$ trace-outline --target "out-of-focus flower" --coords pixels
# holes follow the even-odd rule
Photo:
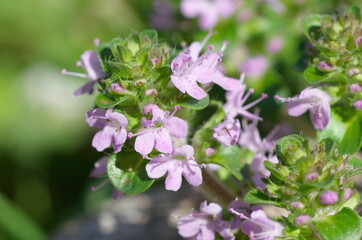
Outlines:
[[[360,100],[356,100],[353,104],[353,106],[354,106],[356,110],[362,110],[362,99],[358,99]]]
[[[135,143],[135,150],[139,153],[145,156],[151,152],[155,148],[159,151],[165,153],[172,153],[173,147],[171,136],[179,138],[186,137],[188,127],[186,122],[178,117],[173,116],[180,107],[176,105],[174,112],[169,116],[169,112],[156,108],[152,110],[152,120],[142,119],[142,125],[146,128],[138,133],[131,135],[133,136],[137,136]]]
[[[240,124],[239,120],[233,118],[227,117],[226,118],[222,123],[221,123],[214,128],[214,132],[213,136],[214,138],[225,146],[228,147],[228,146],[236,144],[240,134]]]
[[[107,165],[109,157],[108,158],[107,156],[102,158],[95,163],[94,168],[91,172],[90,177],[95,178],[102,178],[107,176]],[[114,188],[113,189],[112,194],[112,198],[115,200],[121,199],[123,197],[123,193],[120,191]],[[97,186],[96,187],[92,186],[90,190],[95,191],[102,187],[108,183],[109,183],[109,179],[107,178],[101,183]]]
[[[352,93],[356,93],[362,91],[362,87],[357,83],[353,83],[355,84],[351,84],[349,87],[350,92]]]
[[[182,146],[182,147],[175,149],[173,153],[169,154],[161,154],[154,157],[149,160],[151,160],[146,166],[146,170],[150,178],[159,178],[168,173],[165,184],[167,190],[177,191],[181,187],[182,179],[182,175],[192,186],[199,186],[202,182],[202,175],[200,167],[194,159],[194,151],[193,146],[187,145]]]
[[[247,76],[254,77],[258,77],[262,76],[265,72],[267,68],[267,61],[265,57],[263,56],[255,56],[257,57],[252,57],[245,60],[246,61],[242,64],[241,71]]]
[[[284,42],[283,43],[283,38],[282,38],[278,36],[271,38],[267,44],[267,50],[269,53],[274,54],[278,52],[282,49]]]
[[[106,73],[103,70],[96,52],[90,50],[86,51],[82,54],[81,59],[78,63],[76,64],[86,70],[86,74],[70,72],[64,69],[62,70],[62,74],[70,75],[80,77],[87,78],[91,80],[84,85],[79,88],[74,92],[74,96],[78,96],[83,94],[85,93],[92,94],[93,92],[93,88],[99,78],[100,79],[106,77]]]
[[[268,4],[269,7],[274,11],[278,13],[282,13],[285,12],[285,6],[284,4],[279,1],[281,0],[261,0]]]
[[[291,116],[299,116],[303,114],[309,110],[310,112],[310,117],[315,129],[324,129],[328,124],[330,117],[330,107],[329,103],[331,99],[329,95],[323,91],[315,88],[308,87],[301,92],[298,96],[291,98],[282,98],[278,96],[275,96],[275,99],[280,100],[284,102],[289,102],[287,106],[288,114]]]
[[[240,201],[236,199],[229,204],[227,208],[229,211],[230,212],[235,215],[230,221],[230,228],[233,229],[239,228],[242,220],[242,218],[240,218],[240,214],[243,214],[243,216],[250,217],[251,212],[253,211],[262,210],[262,207],[257,205],[255,205],[253,206],[247,203]]]
[[[250,239],[261,240],[273,240],[276,238],[274,237],[279,237],[283,235],[283,231],[284,227],[279,223],[272,220],[268,218],[263,210],[258,210],[251,213],[250,218],[243,216],[246,220],[242,222],[242,231],[250,237]]]
[[[112,145],[115,153],[120,152],[127,137],[127,133],[126,128],[128,124],[127,118],[122,114],[117,112],[113,112],[111,108],[105,111],[102,109],[95,109],[89,111],[86,115],[86,120],[88,124],[92,127],[101,128],[101,131],[97,132],[93,139],[92,144],[98,151],[102,151]]]
[[[220,18],[226,18],[232,15],[234,11],[236,6],[234,1],[230,0],[182,0],[181,5],[181,11],[184,16],[188,18],[193,18],[200,17],[199,22],[200,27],[205,30],[209,30],[213,28],[217,23]]]
[[[221,219],[221,213],[222,209],[219,205],[215,203],[210,203],[208,206],[206,200],[200,204],[200,212],[195,212],[188,215],[182,218],[179,222],[177,227],[180,235],[185,238],[190,239],[215,240],[215,232],[217,232],[226,240],[234,240],[235,238],[233,234],[231,233],[227,223]]]
[[[150,17],[150,24],[155,28],[159,30],[171,30],[175,28],[176,24],[175,16],[175,12],[170,3],[166,1],[158,0],[154,0],[153,2],[154,8],[154,12]]]

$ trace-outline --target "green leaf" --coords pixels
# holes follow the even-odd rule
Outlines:
[[[280,138],[278,141],[276,145],[276,150],[277,158],[281,161],[283,165],[294,165],[296,160],[306,155],[307,155],[306,149],[307,151],[308,149],[308,144],[304,138],[299,135],[293,134],[294,135],[290,135]]]
[[[320,221],[314,221],[313,224],[322,237],[326,240],[356,240],[361,239],[362,233],[361,224],[361,220],[356,212],[349,208],[343,208],[341,211],[334,215],[328,216],[324,219]]]
[[[346,12],[346,13],[348,16],[351,12],[360,22],[361,20],[361,9],[357,6],[351,6],[347,8],[345,12]]]
[[[11,202],[2,194],[0,192],[0,225],[1,229],[5,230],[13,239],[23,240],[34,239],[45,239],[45,234],[38,224],[30,218],[22,211]]]
[[[279,199],[271,197],[264,193],[256,189],[254,189],[250,191],[245,195],[244,200],[246,203],[253,204],[264,204],[278,206],[282,206],[282,205]]]
[[[219,151],[211,160],[211,162],[218,164],[224,167],[233,175],[239,180],[241,181],[242,179],[241,170],[243,166],[241,159],[242,159],[243,155],[245,155],[245,150],[244,150],[238,146],[234,145],[232,145],[228,147],[221,146]]]
[[[304,77],[309,83],[314,84],[322,82],[340,82],[345,81],[347,80],[345,75],[340,73],[326,73],[318,70],[317,68],[313,67],[309,67],[303,72]]]
[[[169,65],[165,65],[167,66],[163,66],[157,67],[151,70],[150,74],[149,72],[148,82],[155,84],[159,84],[164,87],[166,87],[170,79],[171,71],[171,69]]]
[[[119,103],[116,101],[112,100],[108,98],[105,95],[101,94],[100,94],[96,97],[95,102],[95,103],[97,107],[106,109],[111,108],[117,105]]]
[[[209,96],[207,95],[206,97],[199,100],[193,98],[188,95],[184,95],[179,102],[179,105],[186,108],[197,110],[201,110],[205,108],[209,105]]]
[[[318,131],[318,139],[328,138],[326,137],[332,138],[336,142],[336,146],[342,154],[353,154],[361,148],[362,144],[362,114],[358,113],[353,117],[346,121],[345,121],[337,114],[332,111],[330,121],[325,130]]]
[[[121,79],[128,80],[133,79],[133,72],[131,68],[126,64],[121,63],[117,62],[109,61],[104,61],[105,67],[111,72]]]
[[[150,29],[149,30],[145,30],[141,32],[139,36],[140,36],[142,42],[151,42],[149,41],[157,42],[158,36],[157,31]]]
[[[109,159],[107,169],[109,178],[113,186],[123,193],[132,195],[141,193],[145,191],[151,187],[155,180],[148,177],[143,160],[139,154],[134,152],[130,153],[124,153],[117,159],[116,155],[112,155]]]
[[[320,15],[309,15],[309,16],[303,19],[301,25],[302,23],[302,27],[304,31],[304,32],[311,42],[312,41],[313,41],[310,35],[310,29],[314,27],[320,27],[322,23],[322,16]]]
[[[348,169],[349,173],[348,173],[347,177],[351,177],[360,173],[362,173],[362,161],[359,159],[353,156],[350,156],[347,163],[348,167]]]

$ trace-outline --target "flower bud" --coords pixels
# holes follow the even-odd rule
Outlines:
[[[310,221],[311,217],[308,215],[299,215],[299,216],[294,219],[296,220],[294,220],[296,225],[299,226],[300,226]]]
[[[117,93],[124,93],[125,91],[125,89],[121,87],[121,85],[117,83],[113,84],[111,84],[110,89],[110,91]]]
[[[346,188],[344,191],[343,196],[343,201],[344,201],[348,200],[351,196],[353,192],[350,188]]]
[[[215,151],[213,148],[209,147],[210,148],[206,148],[205,151],[206,156],[211,156]]]
[[[306,180],[309,181],[314,181],[320,176],[316,173],[310,173],[306,176]]]
[[[155,104],[151,103],[143,107],[143,112],[146,114],[148,114],[152,112],[152,110],[160,108]]]
[[[298,201],[294,202],[292,202],[291,205],[292,208],[297,208],[301,209],[304,208],[304,204],[302,202]]]
[[[337,192],[328,190],[328,191],[323,192],[320,196],[320,202],[324,205],[330,205],[334,204],[338,202],[338,196]]]

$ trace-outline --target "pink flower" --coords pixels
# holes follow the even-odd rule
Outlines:
[[[225,18],[231,16],[235,9],[235,3],[231,0],[182,0],[181,5],[181,11],[184,16],[188,18],[193,18],[200,17],[199,24],[202,29],[209,30],[213,28],[217,23],[219,18]]]
[[[253,57],[246,59],[241,68],[241,71],[247,76],[254,77],[258,77],[262,76],[265,72],[267,68],[267,62],[264,56],[255,56],[257,57]]]
[[[171,69],[173,73],[171,76],[171,81],[182,93],[186,93],[196,99],[201,99],[207,96],[206,92],[196,83],[198,82],[203,84],[216,83],[226,90],[232,90],[239,84],[239,80],[226,77],[218,70],[218,65],[222,58],[222,54],[228,42],[225,42],[219,52],[212,51],[210,47],[203,55],[199,56],[201,50],[212,33],[210,32],[202,43],[195,42],[190,45],[190,47],[176,57],[171,64]]]
[[[355,84],[351,84],[349,87],[350,92],[354,94],[355,93],[362,91],[362,87],[357,83],[353,83]]]
[[[328,124],[330,117],[330,107],[329,103],[331,100],[330,96],[321,90],[314,88],[308,87],[301,92],[298,96],[291,98],[282,98],[276,95],[274,99],[281,100],[284,102],[289,102],[287,106],[288,114],[291,116],[299,116],[303,114],[309,110],[310,112],[310,117],[315,129],[324,129]]]
[[[250,237],[250,239],[261,240],[273,240],[276,238],[274,237],[279,237],[283,235],[283,231],[284,227],[279,223],[272,220],[268,218],[263,210],[256,210],[258,211],[253,211],[250,216],[250,218],[245,216],[239,216],[242,218],[246,219],[246,220],[242,222],[242,231]]]
[[[178,224],[177,228],[180,235],[186,239],[211,240],[215,240],[215,232],[218,232],[224,240],[234,240],[235,238],[228,227],[226,222],[221,219],[222,209],[219,205],[215,203],[210,203],[208,206],[206,200],[200,204],[200,212],[195,212],[188,215],[182,218]]]
[[[192,146],[188,145],[183,145],[182,147],[175,149],[172,153],[168,154],[161,154],[151,159],[151,160],[146,166],[146,170],[150,178],[159,178],[168,173],[165,184],[167,190],[177,191],[181,187],[182,179],[182,175],[192,186],[199,186],[202,182],[202,175],[200,167],[194,159],[194,150]]]
[[[128,124],[127,118],[122,114],[117,112],[113,112],[112,109],[105,110],[97,108],[89,111],[86,116],[87,123],[92,127],[101,128],[102,130],[96,133],[93,139],[92,144],[98,151],[102,151],[111,146],[112,145],[115,153],[120,152],[127,137],[127,133],[126,128]]]
[[[258,103],[264,99],[268,97],[267,94],[262,94],[262,96],[258,99],[244,106],[243,106],[246,101],[250,95],[250,94],[254,92],[253,88],[248,91],[245,95],[246,85],[242,83],[245,75],[242,75],[238,86],[232,90],[227,92],[225,96],[227,101],[225,105],[224,106],[224,112],[232,118],[234,118],[239,115],[251,120],[263,120],[260,117],[247,111],[250,108],[254,106]]]
[[[283,39],[280,37],[275,37],[271,38],[267,44],[267,51],[270,53],[274,54],[278,52],[282,49],[284,42],[283,44]]]
[[[353,106],[354,106],[356,110],[362,110],[362,99],[360,99],[356,100],[353,104]]]
[[[78,73],[68,72],[64,69],[62,70],[62,74],[65,74],[80,77],[87,78],[91,80],[84,85],[79,88],[74,92],[74,96],[78,96],[83,94],[86,93],[90,94],[93,93],[93,87],[96,83],[98,79],[105,78],[106,74],[103,70],[100,61],[96,52],[90,50],[86,51],[82,54],[80,62],[76,64],[86,70],[87,73],[85,74]]]
[[[213,136],[214,138],[225,146],[228,147],[228,146],[236,144],[240,134],[240,124],[239,120],[232,118],[226,117],[226,119],[221,123],[215,127],[214,128],[214,132]]]
[[[135,143],[135,150],[144,156],[147,156],[155,147],[159,152],[166,153],[173,153],[173,146],[171,136],[175,137],[180,138],[186,137],[188,127],[186,122],[178,117],[173,116],[180,107],[176,106],[174,111],[170,116],[168,112],[155,107],[152,111],[152,120],[142,119],[142,125],[146,128],[138,133],[131,135],[133,136],[137,136]]]

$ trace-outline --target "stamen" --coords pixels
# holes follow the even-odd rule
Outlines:
[[[243,105],[250,95],[250,94],[254,93],[254,89],[250,88],[246,94],[245,93],[244,97],[242,97],[241,101],[241,105]]]
[[[225,40],[223,43],[222,47],[221,47],[220,51],[223,52],[225,51],[225,49],[229,43],[229,41]]]
[[[239,79],[240,79],[241,84],[243,84],[243,83],[245,79],[245,74],[246,73],[242,72]]]
[[[73,72],[69,72],[65,69],[62,69],[61,74],[63,75],[67,75],[79,77],[84,78],[90,78],[85,74],[77,73]]]
[[[168,119],[174,116],[176,112],[180,109],[181,109],[181,106],[177,105],[174,107],[174,110],[171,114],[167,119]]]
[[[96,186],[91,186],[91,191],[95,191],[99,189],[105,185],[109,182],[109,179],[106,179],[98,185]]]
[[[200,50],[203,48],[204,48],[204,47],[210,38],[214,33],[213,31],[209,31],[208,33],[201,43]]]
[[[248,109],[254,106],[263,100],[268,97],[268,95],[264,93],[263,93],[259,99],[255,100],[255,101],[248,104],[249,105],[244,106],[244,109]]]

